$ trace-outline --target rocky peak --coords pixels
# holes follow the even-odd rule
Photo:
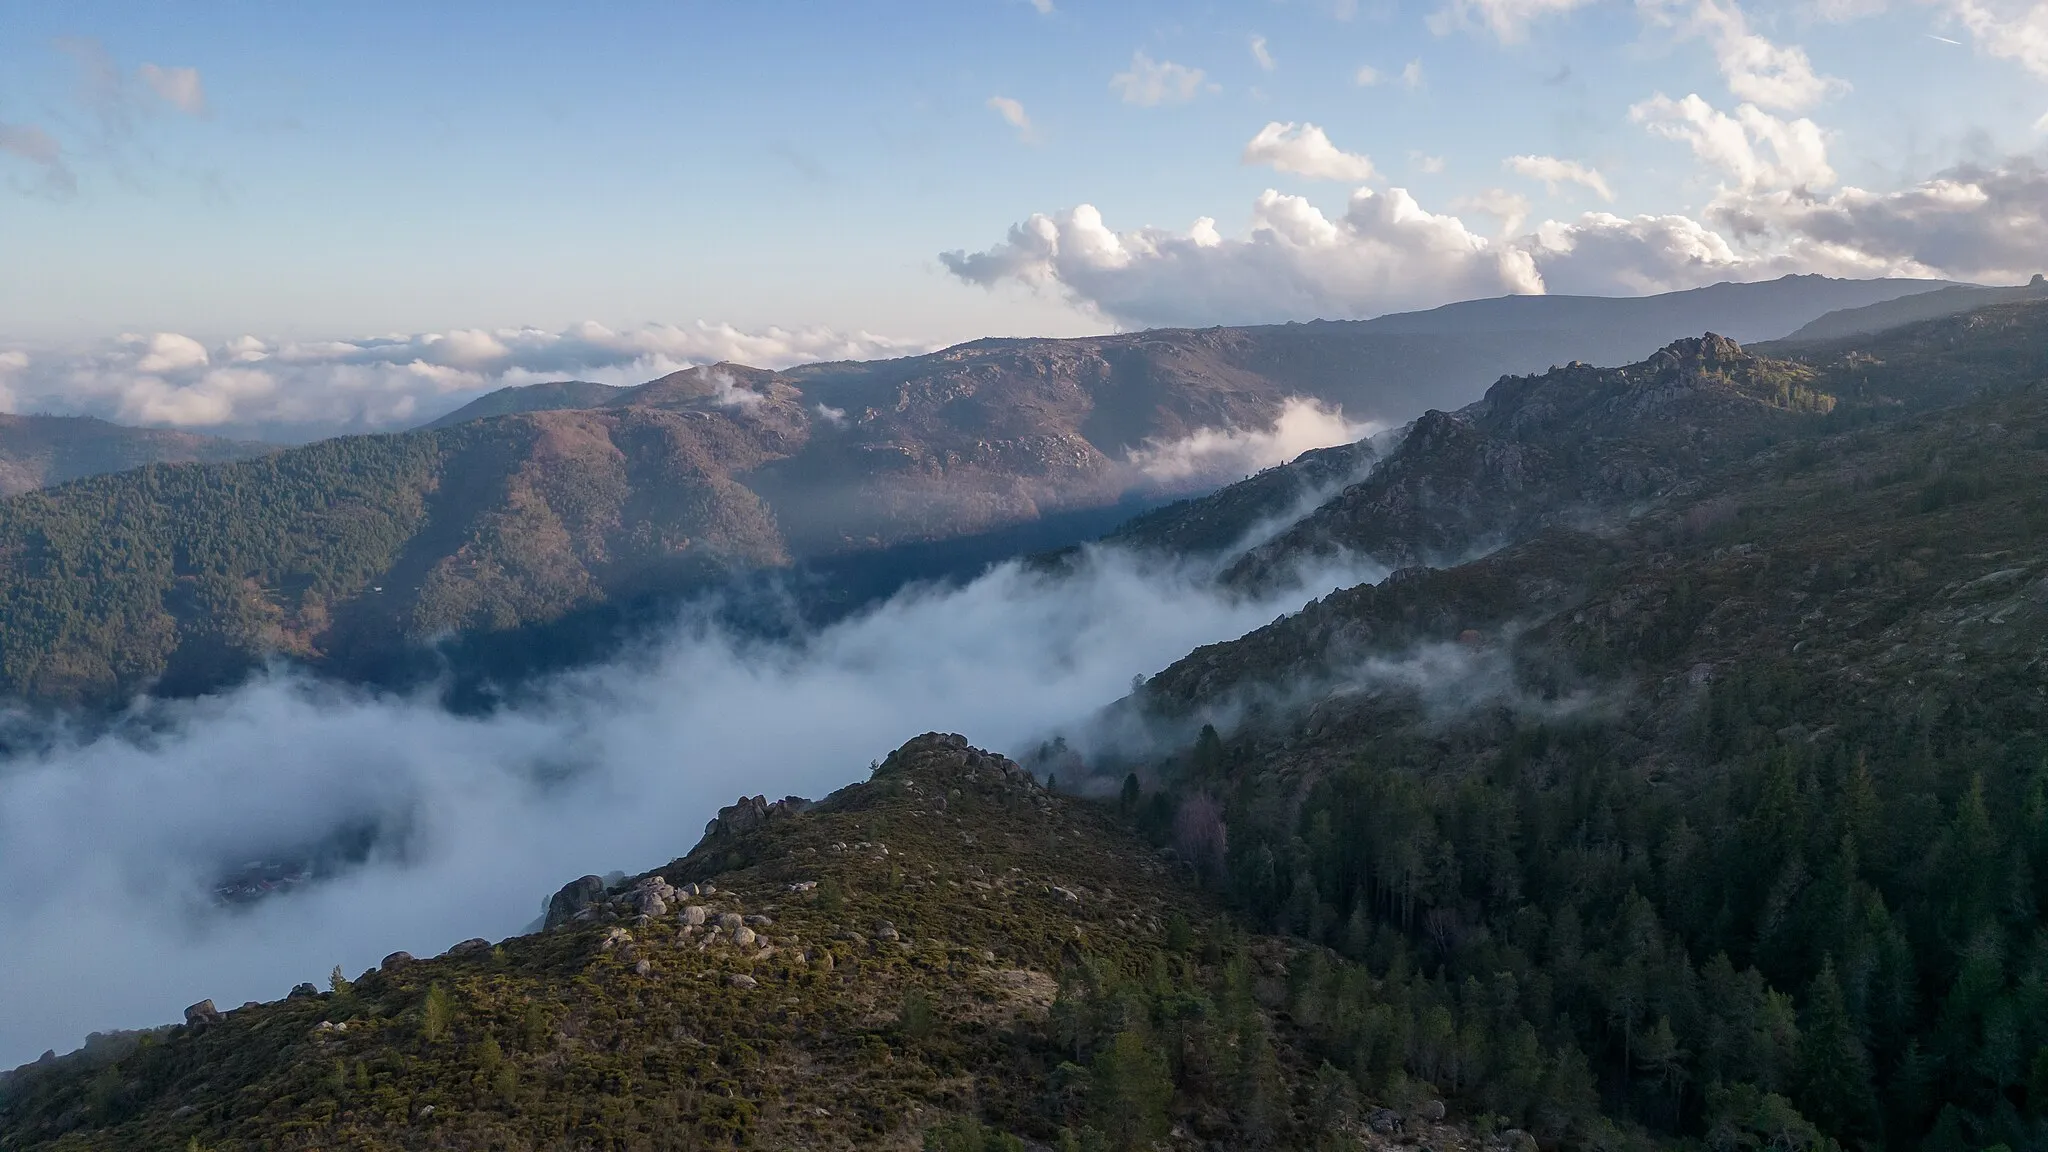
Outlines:
[[[1660,375],[1674,371],[1682,372],[1688,369],[1717,369],[1739,362],[1753,361],[1753,357],[1734,340],[1711,332],[1697,338],[1686,338],[1672,342],[1647,359],[1645,366]]]

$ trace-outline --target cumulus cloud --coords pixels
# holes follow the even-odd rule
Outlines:
[[[1194,99],[1203,88],[1205,73],[1201,70],[1169,61],[1155,61],[1141,50],[1134,53],[1129,71],[1118,73],[1112,77],[1110,87],[1118,92],[1125,103],[1146,107],[1186,102]]]
[[[1423,83],[1423,68],[1420,59],[1414,59],[1404,65],[1399,75],[1400,82],[1406,87],[1412,90],[1420,88]]]
[[[1803,48],[1795,45],[1780,45],[1753,31],[1742,8],[1733,0],[1638,0],[1638,8],[1650,22],[1672,28],[1679,36],[1697,36],[1709,40],[1730,92],[1738,99],[1767,108],[1789,111],[1804,110],[1848,88],[1847,82],[1817,74]]]
[[[354,975],[395,949],[429,956],[467,937],[517,934],[556,887],[583,873],[654,868],[687,851],[714,810],[740,793],[821,795],[865,777],[869,763],[923,730],[960,731],[978,744],[1021,756],[1052,731],[1071,727],[1193,647],[1237,636],[1320,594],[1382,573],[1335,568],[1278,593],[1243,599],[1218,595],[1206,569],[1163,566],[1116,552],[1090,550],[1073,576],[1050,576],[1009,564],[958,590],[909,592],[866,614],[789,644],[750,642],[690,623],[648,655],[563,679],[529,703],[486,717],[453,717],[424,700],[366,696],[277,677],[218,698],[159,707],[135,735],[66,742],[0,765],[0,971],[7,972],[9,1012],[0,1015],[0,1067],[78,1045],[88,1031],[171,1022],[186,1003],[276,998],[338,964]],[[208,891],[222,869],[284,856],[341,828],[375,830],[376,848],[354,869],[233,910],[212,907]]]
[[[971,283],[990,285],[1007,280],[1053,288],[1123,324],[1150,325],[1268,322],[1314,316],[1364,316],[1473,296],[1541,290],[1541,281],[1526,256],[1473,234],[1456,218],[1427,212],[1402,188],[1379,193],[1362,187],[1351,196],[1346,213],[1332,220],[1304,198],[1267,190],[1254,204],[1250,231],[1243,239],[1224,239],[1207,217],[1183,233],[1150,227],[1121,233],[1110,230],[1092,204],[1053,214],[1038,214],[1011,229],[1007,241],[981,253],[950,252],[940,258],[954,274]]]
[[[156,96],[179,111],[189,115],[202,116],[207,114],[209,108],[198,69],[191,67],[167,67],[145,62],[137,70],[138,77]]]
[[[1256,34],[1250,37],[1249,48],[1254,60],[1261,69],[1269,72],[1275,69],[1276,63],[1270,51],[1267,40],[1264,36]]]
[[[1525,197],[1500,188],[1492,188],[1452,201],[1449,207],[1454,213],[1477,212],[1492,216],[1500,222],[1500,235],[1511,236],[1519,232],[1530,213],[1531,205]]]
[[[1686,143],[1723,182],[1700,215],[1591,213],[1527,225],[1524,205],[1503,192],[1463,198],[1444,214],[1429,212],[1405,189],[1358,189],[1340,216],[1329,216],[1305,198],[1267,190],[1256,199],[1247,231],[1229,238],[1206,216],[1184,231],[1152,227],[1117,232],[1092,205],[1033,215],[988,250],[942,254],[949,271],[970,284],[1015,282],[1043,289],[1126,327],[1258,323],[1314,318],[1361,318],[1501,293],[1641,294],[1807,271],[1839,276],[1935,276],[1982,281],[2025,280],[2048,245],[2048,178],[2031,158],[1962,165],[1893,192],[1836,189],[1819,129],[1807,120],[1783,121],[1749,105],[1729,116],[1693,96],[1679,102],[1660,97],[1637,106],[1637,121]],[[1455,212],[1484,211],[1505,225],[1495,236],[1473,231]]]
[[[1361,87],[1368,87],[1377,85],[1385,78],[1384,74],[1371,65],[1362,65],[1355,72],[1353,78],[1354,84]]]
[[[1554,196],[1562,184],[1575,184],[1585,187],[1607,202],[1613,200],[1614,194],[1604,177],[1596,170],[1574,161],[1539,155],[1519,155],[1507,159],[1503,165],[1510,170],[1541,182]]]
[[[2023,281],[2042,270],[2043,253],[2048,253],[2048,171],[2035,159],[2022,157],[1995,164],[1968,163],[1949,168],[1920,183],[1885,193],[1847,187],[1825,198],[1788,190],[1723,198],[1709,210],[1734,233],[1782,239],[1786,247],[1780,262],[1837,275],[1923,275],[1993,283]]]
[[[1485,29],[1503,42],[1511,43],[1524,39],[1532,25],[1542,20],[1566,14],[1593,2],[1593,0],[1451,0],[1446,6],[1430,16],[1428,22],[1430,29],[1441,36],[1457,28]]]
[[[743,331],[728,325],[654,325],[620,331],[586,322],[556,333],[537,329],[459,330],[354,340],[275,342],[247,336],[210,346],[180,333],[126,335],[88,347],[39,352],[31,365],[14,374],[14,404],[31,410],[93,415],[124,422],[287,439],[415,425],[497,387],[573,378],[631,385],[686,368],[727,361],[774,369],[816,360],[861,359],[927,352],[929,344],[816,328]]]
[[[1375,179],[1377,174],[1369,157],[1362,154],[1345,152],[1335,146],[1321,127],[1313,123],[1275,122],[1268,123],[1246,146],[1241,157],[1242,164],[1267,166],[1276,170],[1317,179],[1362,183]]]
[[[1019,140],[1029,143],[1037,139],[1036,129],[1021,102],[1013,98],[997,95],[989,98],[986,103],[987,107],[993,110],[1007,123],[1017,131]]]
[[[1128,460],[1152,485],[1180,489],[1226,484],[1293,459],[1310,450],[1359,441],[1383,429],[1373,422],[1355,423],[1345,418],[1340,408],[1326,408],[1319,400],[1290,396],[1272,426],[1264,429],[1204,428],[1177,440],[1151,440],[1129,453]]]
[[[1630,108],[1630,119],[1659,135],[1687,143],[1700,161],[1726,178],[1728,185],[1741,190],[1781,188],[1823,188],[1833,184],[1836,176],[1827,161],[1823,131],[1810,119],[1780,120],[1752,104],[1741,105],[1732,116],[1716,109],[1695,93],[1676,101],[1659,94]]]

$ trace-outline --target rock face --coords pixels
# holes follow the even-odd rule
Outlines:
[[[752,831],[774,819],[799,813],[810,807],[810,802],[802,798],[791,796],[771,803],[763,796],[742,797],[732,805],[721,808],[717,816],[706,824],[705,838],[740,836]]]
[[[185,1008],[184,1018],[186,1025],[196,1025],[216,1021],[221,1018],[221,1014],[209,998]]]
[[[578,913],[600,902],[605,894],[604,881],[596,875],[586,875],[565,885],[550,900],[544,923],[544,930],[551,930],[569,922]]]

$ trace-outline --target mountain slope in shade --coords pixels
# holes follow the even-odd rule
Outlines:
[[[1503,377],[1479,401],[1453,413],[1427,412],[1375,471],[1237,560],[1225,575],[1230,581],[1257,583],[1312,557],[1346,552],[1368,556],[1391,567],[1448,563],[1522,538],[1548,525],[1596,525],[1681,495],[1710,473],[1778,438],[1958,401],[1980,391],[2009,389],[2048,377],[2048,300],[2000,304],[1858,336],[1822,342],[1775,341],[1747,349],[1719,335],[1679,341],[1639,364],[1613,369],[1574,363],[1537,376]]]
[[[1926,378],[1883,403],[1787,414],[1772,441],[1686,463],[1682,478],[1630,506],[1535,527],[1476,561],[1399,570],[1380,583],[1338,591],[1242,638],[1201,648],[1152,677],[1105,718],[1105,732],[1152,731],[1161,743],[1092,765],[1105,789],[1134,771],[1162,812],[1160,839],[1183,845],[1182,828],[1208,827],[1215,888],[1251,921],[1369,954],[1384,931],[1423,943],[1426,969],[1499,1032],[1575,1038],[1610,1110],[1710,1147],[2040,1148],[2048,1139],[2048,695],[2040,650],[2048,619],[2048,380],[2040,359],[2015,359],[2001,375],[1968,370],[2004,346],[2039,349],[2048,303],[1929,321],[1913,337]],[[1454,475],[1470,445],[1429,446],[1420,425],[1380,476],[1411,450],[1444,458],[1424,476]],[[1497,468],[1470,492],[1474,502],[1506,499],[1539,470]],[[2010,340],[2014,320],[2030,311],[2033,341]]]
[[[271,445],[223,439],[179,431],[127,427],[88,417],[0,414],[0,498],[97,474],[122,471],[154,463],[208,462],[243,459],[275,450]]]
[[[1166,329],[1078,339],[984,339],[921,356],[880,361],[809,364],[776,374],[815,402],[854,414],[920,404],[1003,404],[1024,420],[1043,405],[1071,406],[1073,387],[1087,392],[1089,420],[1079,430],[1090,443],[1113,454],[1151,436],[1183,436],[1195,428],[1233,423],[1246,428],[1268,422],[1278,407],[1270,400],[1249,407],[1232,393],[1306,396],[1340,408],[1356,422],[1399,423],[1430,407],[1453,408],[1477,399],[1488,381],[1576,360],[1612,365],[1640,360],[1676,338],[1713,330],[1743,342],[1780,337],[1826,313],[1939,289],[1947,282],[1909,279],[1841,280],[1817,276],[1789,276],[1766,282],[1721,285],[1644,297],[1516,296],[1470,301],[1368,320],[1202,329]],[[641,403],[634,395],[568,390],[557,398],[564,408]],[[501,403],[531,406],[547,394],[525,389]],[[1160,405],[1157,395],[1167,390],[1188,395],[1186,406]]]
[[[1985,287],[1954,285],[1930,292],[1923,292],[1877,303],[1832,312],[1806,324],[1782,339],[1790,343],[1820,342],[1870,335],[1903,325],[1944,317],[1996,304],[2020,302],[2048,298],[2048,279],[2037,274],[2029,284],[2015,287]]]

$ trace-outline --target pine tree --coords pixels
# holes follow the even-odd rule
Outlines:
[[[1089,1103],[1097,1125],[1116,1149],[1134,1150],[1166,1134],[1173,1089],[1165,1057],[1154,1048],[1146,1036],[1134,1028],[1121,1031],[1094,1059],[1089,1084]]]
[[[1852,1026],[1831,954],[1824,958],[1820,971],[1809,986],[1806,1018],[1801,1037],[1798,1103],[1802,1112],[1823,1131],[1841,1138],[1875,1136],[1877,1107],[1868,1052]]]

